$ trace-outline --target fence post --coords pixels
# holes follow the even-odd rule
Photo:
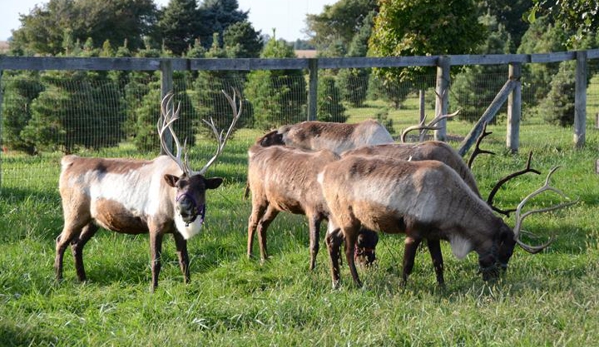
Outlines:
[[[449,97],[450,67],[450,58],[446,56],[442,56],[438,58],[437,64],[436,87],[435,115],[443,115],[448,113]],[[446,127],[446,118],[436,124],[440,129],[434,131],[434,139],[438,141],[445,141],[447,132]]]
[[[521,108],[522,104],[521,99],[521,63],[509,63],[509,79],[515,81],[515,85],[514,88],[508,97],[506,140],[506,147],[510,149],[511,153],[517,153],[519,146],[519,135],[521,115]]]
[[[172,61],[169,59],[163,59],[160,61],[161,81],[161,94],[160,103],[169,92],[173,92],[173,74]],[[166,132],[164,137],[166,145],[172,153],[173,147],[172,149],[173,141],[172,136],[170,132]],[[174,112],[174,102],[169,111]],[[160,153],[165,155],[165,153],[161,145]]]
[[[586,99],[587,77],[587,51],[576,51],[576,67],[575,90],[575,104],[574,127],[574,143],[576,148],[580,148],[584,147],[585,143],[586,109]]]
[[[308,106],[307,120],[312,121],[317,120],[317,105],[318,73],[318,58],[308,58],[309,80]]]

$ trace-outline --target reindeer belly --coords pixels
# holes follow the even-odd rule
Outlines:
[[[123,233],[133,234],[148,233],[148,228],[145,219],[141,214],[137,214],[124,207],[122,204],[113,200],[103,199],[98,199],[93,203],[92,210],[92,216],[98,225],[106,229]]]
[[[403,216],[399,215],[397,212],[385,207],[381,205],[375,206],[370,205],[362,207],[358,204],[353,205],[354,214],[360,222],[362,226],[372,230],[375,230],[393,234],[402,233],[406,233],[406,224]]]

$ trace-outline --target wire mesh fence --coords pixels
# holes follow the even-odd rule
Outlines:
[[[2,150],[0,161],[1,186],[15,189],[32,190],[57,184],[61,156],[66,153],[94,156],[148,158],[159,156],[160,148],[155,125],[160,115],[160,74],[156,72],[98,71],[12,71],[4,73],[0,86],[3,92],[2,113]],[[306,120],[308,116],[308,77],[301,71],[287,76],[283,70],[267,74],[259,71],[249,74],[217,71],[179,72],[173,78],[174,101],[181,104],[181,118],[175,126],[177,135],[186,141],[192,162],[200,162],[210,156],[214,150],[213,134],[201,120],[212,118],[220,129],[225,128],[232,119],[233,112],[222,91],[232,94],[235,89],[243,94],[243,112],[233,139],[223,159],[244,163],[246,150],[260,134],[282,125]],[[385,84],[373,75],[370,69],[322,70],[319,80],[317,114],[317,120],[354,123],[371,118],[379,119],[396,138],[407,126],[416,124],[422,115],[433,116],[435,111],[435,75],[426,75],[410,82]],[[560,63],[526,68],[522,76],[522,119],[537,124],[558,124],[547,113],[554,112],[573,113],[574,91],[570,82],[574,73],[565,76],[564,86],[552,92],[552,82],[559,73]],[[471,124],[481,116],[507,79],[507,67],[503,66],[473,66],[453,71],[449,94],[450,111],[460,110],[459,123]],[[599,79],[592,78],[599,70],[594,63],[589,68],[589,85],[587,91],[587,129],[594,129],[599,108]],[[458,128],[449,122],[447,133],[458,140],[465,135],[463,126]],[[502,123],[505,119],[505,105],[493,122]],[[228,174],[243,180],[245,172],[238,169]],[[555,131],[571,136],[571,130],[555,125]]]

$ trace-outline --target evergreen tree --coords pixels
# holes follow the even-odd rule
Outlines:
[[[223,129],[228,127],[232,120],[233,115],[228,102],[222,91],[226,92],[232,96],[233,87],[241,92],[243,91],[243,82],[239,77],[238,73],[232,71],[218,70],[213,71],[203,70],[198,72],[198,76],[193,83],[193,89],[190,93],[190,98],[194,109],[199,119],[204,119],[208,121],[212,118],[218,129]],[[217,33],[215,32],[212,47],[205,54],[205,58],[227,58],[228,49],[220,47]],[[206,126],[202,122],[201,133],[210,137],[214,136],[213,132]],[[247,116],[242,116],[237,124],[236,129],[242,127],[246,124]],[[195,52],[199,52],[198,48]]]
[[[346,121],[348,117],[345,113],[346,109],[341,102],[341,94],[335,83],[335,78],[332,76],[325,76],[320,77],[318,82],[317,113],[317,120],[328,122],[337,122],[342,123]]]
[[[571,61],[565,61],[560,64],[558,72],[553,78],[550,84],[550,90],[546,98],[543,99],[540,105],[540,109],[545,120],[549,123],[559,125],[563,127],[572,126],[574,122],[575,110],[574,102],[575,88],[575,62]]]
[[[165,46],[177,56],[180,56],[189,46],[193,45],[194,40],[197,36],[199,26],[198,21],[199,13],[197,0],[170,0],[168,5],[165,9],[161,18],[158,23],[159,30]]]
[[[366,99],[370,69],[341,69],[338,75],[338,85],[342,94],[343,100],[348,102],[355,107],[361,107]],[[368,41],[371,34],[373,19],[376,13],[373,11],[366,17],[360,30],[352,39],[347,56],[350,57],[366,57],[368,50]]]
[[[246,88],[246,98],[252,101],[253,106],[255,127],[262,129],[270,129],[285,124],[295,123],[306,119],[306,104],[307,100],[306,83],[303,74],[300,70],[257,70],[249,73]],[[276,40],[273,32],[273,38],[268,41],[261,55],[262,58],[294,58],[295,54],[292,47],[281,41]]]
[[[230,57],[239,58],[258,58],[264,45],[264,43],[260,35],[260,31],[256,32],[250,23],[246,21],[237,22],[229,26],[224,32],[224,46],[231,51],[226,54]]]
[[[217,37],[222,40],[225,31],[230,25],[248,20],[248,12],[246,12],[239,10],[238,0],[206,0],[201,3],[199,10],[199,27],[196,37],[199,37],[204,46],[208,47],[212,46],[212,41],[214,37]],[[224,42],[220,41],[218,45],[222,46]],[[212,35],[217,32],[219,36],[214,36]]]
[[[456,96],[457,102],[457,107],[461,110],[457,118],[473,122],[477,121],[482,115],[506,82],[508,76],[508,72],[505,65],[474,65],[463,68],[461,73],[456,76],[452,85],[452,94]],[[509,35],[502,24],[497,23],[496,18],[493,16],[482,16],[481,21],[488,29],[489,34],[484,44],[479,47],[480,53],[489,54],[504,54],[509,53],[511,49],[511,40]]]
[[[31,104],[44,89],[37,71],[21,71],[17,72],[10,72],[5,75],[5,92],[3,101],[2,122],[2,138],[4,146],[14,150],[21,150],[33,155],[35,149],[32,143],[22,138],[21,133],[27,125],[32,117]]]

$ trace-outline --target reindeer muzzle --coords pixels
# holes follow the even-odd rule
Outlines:
[[[354,249],[354,259],[359,263],[366,267],[371,266],[376,260],[376,255],[375,248],[359,247],[357,244]]]
[[[177,196],[176,201],[177,205],[176,206],[177,210],[181,216],[187,227],[197,219],[198,215],[202,223],[203,223],[205,215],[205,204],[199,205],[194,197],[186,193],[184,193]]]

